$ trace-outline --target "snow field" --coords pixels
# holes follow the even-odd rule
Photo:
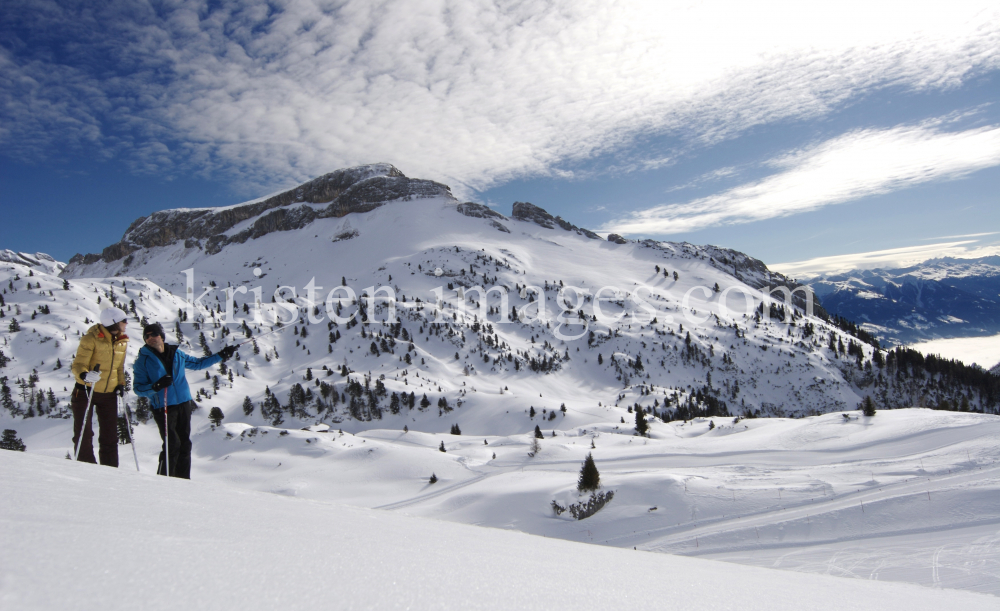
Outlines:
[[[996,593],[1000,567],[1000,466],[996,448],[1000,419],[992,416],[914,409],[881,412],[869,420],[852,411],[848,422],[839,413],[801,419],[725,420],[709,432],[706,420],[666,424],[679,435],[649,439],[588,429],[561,432],[541,440],[541,453],[528,457],[530,436],[460,436],[376,429],[356,435],[321,426],[302,431],[226,423],[212,431],[203,414],[195,419],[193,479],[233,487],[367,507],[603,545],[685,555],[703,555],[738,562]],[[615,490],[615,499],[596,515],[581,522],[551,512],[552,499],[563,505],[581,500],[574,487],[581,463],[592,452],[606,490]],[[68,447],[69,420],[60,436],[49,426],[21,435],[31,451],[61,457]],[[154,426],[139,426],[137,440],[143,472],[152,473],[159,445]],[[968,550],[966,554],[929,551],[927,541],[947,536],[948,545]],[[132,470],[128,447],[120,450],[121,470]],[[810,562],[777,561],[787,556],[809,558]],[[433,486],[427,481],[432,473],[440,479]],[[822,564],[816,550],[829,552]]]
[[[937,609],[947,604],[970,610],[995,608],[994,598],[975,593],[921,588],[911,585],[850,580],[603,547],[405,516],[379,511],[216,486],[206,482],[173,480],[9,451],[0,454],[0,522],[6,551],[0,558],[0,600],[5,609],[151,609],[313,609],[321,607],[380,609],[608,609],[626,605],[631,609],[792,609]]]

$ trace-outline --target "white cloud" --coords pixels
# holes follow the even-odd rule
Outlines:
[[[686,232],[713,226],[745,223],[800,213],[869,196],[898,190],[930,181],[961,178],[973,172],[1000,164],[1000,127],[992,126],[956,132],[939,131],[934,120],[930,125],[902,126],[884,130],[874,129],[857,130],[814,146],[792,152],[769,163],[785,170],[764,179],[686,203],[657,206],[608,223],[603,230],[626,234],[666,234]]]
[[[1000,10],[993,2],[910,3],[901,11],[897,2],[775,3],[720,2],[608,2],[591,0],[509,3],[486,0],[362,0],[235,4],[180,1],[153,9],[139,1],[73,13],[52,4],[43,9],[10,1],[40,31],[55,23],[76,33],[86,28],[87,43],[100,48],[98,61],[86,55],[56,65],[50,56],[5,52],[1,143],[46,156],[65,141],[98,142],[104,150],[120,151],[148,172],[178,164],[274,185],[307,178],[349,164],[390,161],[411,175],[443,180],[461,189],[483,188],[516,176],[553,173],[559,165],[627,145],[640,133],[670,133],[706,143],[776,119],[817,117],[871,88],[897,86],[914,89],[955,87],[971,76],[1000,66]]]
[[[915,265],[934,258],[950,257],[964,259],[980,258],[1000,254],[1000,244],[989,244],[974,246],[978,240],[959,241],[920,245],[860,253],[822,257],[797,262],[769,264],[769,268],[790,277],[802,280],[816,276],[840,273],[856,269],[899,268]]]

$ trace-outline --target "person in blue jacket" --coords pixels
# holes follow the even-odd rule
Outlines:
[[[190,357],[175,345],[166,344],[164,330],[158,322],[144,327],[143,335],[144,343],[133,366],[134,377],[133,390],[139,395],[149,399],[164,446],[160,454],[158,474],[190,479],[191,457],[190,423],[192,411],[196,408],[185,376],[186,369],[200,370],[230,359],[235,352],[236,346],[226,347],[217,353],[203,358]],[[164,413],[165,404],[167,415],[165,420]]]

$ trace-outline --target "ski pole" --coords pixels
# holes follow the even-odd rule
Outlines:
[[[119,397],[119,403],[124,409],[127,425],[127,431],[130,445],[132,446],[133,454],[138,473],[140,471],[137,457],[137,453],[131,421],[131,413],[129,409],[127,401],[123,397]]]
[[[85,416],[83,421],[81,424],[80,432],[75,445],[73,460],[77,461],[81,444],[85,431],[85,427],[89,427],[90,410],[91,410],[94,388],[95,384],[92,384],[88,393],[88,397],[87,406],[85,410]],[[92,372],[99,373],[100,369],[100,364],[96,363]]]
[[[165,474],[168,478],[170,476],[169,467],[169,424],[167,402],[168,392],[168,388],[164,388],[164,424],[165,456],[164,464],[165,470]]]

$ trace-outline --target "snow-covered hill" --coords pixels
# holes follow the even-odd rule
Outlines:
[[[0,561],[0,604],[6,609],[275,609],[355,608],[360,609],[653,609],[714,610],[722,608],[757,609],[937,609],[951,607],[970,611],[995,608],[996,599],[982,594],[734,566],[710,561],[581,544],[348,507],[149,476],[11,452],[0,452],[0,513],[4,545]]]

